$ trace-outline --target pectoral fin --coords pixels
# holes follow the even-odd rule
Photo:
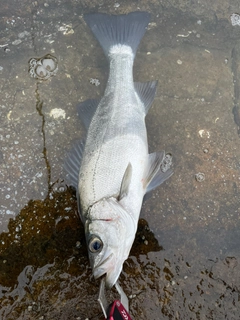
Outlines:
[[[143,187],[146,191],[146,193],[147,193],[154,189],[161,184],[173,174],[173,170],[171,169],[172,161],[172,156],[169,154],[165,155],[165,151],[160,151],[162,152],[158,152],[150,154],[149,155],[148,164],[145,172],[145,176],[143,182]]]
[[[125,171],[122,181],[119,195],[118,200],[119,202],[123,197],[127,196],[128,192],[129,192],[129,188],[132,176],[132,167],[131,163],[129,163]]]

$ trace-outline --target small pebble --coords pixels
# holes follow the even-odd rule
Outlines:
[[[14,41],[13,40],[12,45],[17,45],[21,43],[23,41],[19,39],[18,39]]]
[[[18,36],[20,39],[24,38],[26,36],[30,36],[30,32],[26,31],[19,33]]]
[[[90,78],[89,82],[94,85],[97,86],[101,85],[100,84],[100,81],[98,79]]]
[[[237,13],[233,13],[230,17],[232,25],[233,26],[240,26],[240,15]]]
[[[162,172],[166,172],[172,165],[172,155],[170,154],[166,154],[164,159],[163,159],[160,167]]]
[[[195,178],[197,182],[201,182],[205,180],[205,174],[200,172],[196,174],[195,173]]]
[[[58,191],[60,192],[64,192],[65,191],[65,187],[63,186],[59,186]]]
[[[80,248],[81,247],[81,243],[82,242],[78,241],[76,243],[76,248]]]

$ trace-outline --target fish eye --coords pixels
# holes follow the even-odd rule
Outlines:
[[[99,237],[96,236],[92,236],[94,237],[90,238],[88,245],[90,252],[94,253],[98,253],[102,250],[103,246],[103,242],[102,241]]]

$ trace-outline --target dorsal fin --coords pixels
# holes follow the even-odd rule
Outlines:
[[[132,167],[131,163],[129,163],[125,171],[122,181],[120,189],[119,198],[118,196],[118,201],[119,201],[126,196],[127,196],[129,189],[130,184],[132,176]]]
[[[99,103],[99,100],[93,99],[89,99],[77,105],[77,110],[79,117],[83,123],[86,129],[88,130],[90,124],[93,116],[96,110]]]
[[[149,110],[151,106],[154,99],[158,82],[159,81],[151,81],[146,83],[136,82],[134,83],[135,89],[137,92],[141,100],[145,107],[145,109],[146,115]]]

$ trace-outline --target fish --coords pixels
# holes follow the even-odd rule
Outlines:
[[[110,288],[115,285],[121,273],[124,261],[128,258],[135,236],[143,200],[146,194],[161,184],[172,175],[172,156],[162,151],[149,154],[145,118],[155,97],[157,81],[142,83],[133,81],[133,64],[138,46],[147,28],[150,18],[150,13],[141,11],[122,15],[111,15],[103,13],[91,13],[84,15],[84,20],[100,44],[109,62],[109,75],[104,94],[100,100],[89,99],[78,105],[77,112],[87,131],[86,138],[77,142],[68,154],[64,165],[70,184],[76,188],[78,207],[79,214],[84,226],[90,264],[95,278],[105,276],[106,287]]]

